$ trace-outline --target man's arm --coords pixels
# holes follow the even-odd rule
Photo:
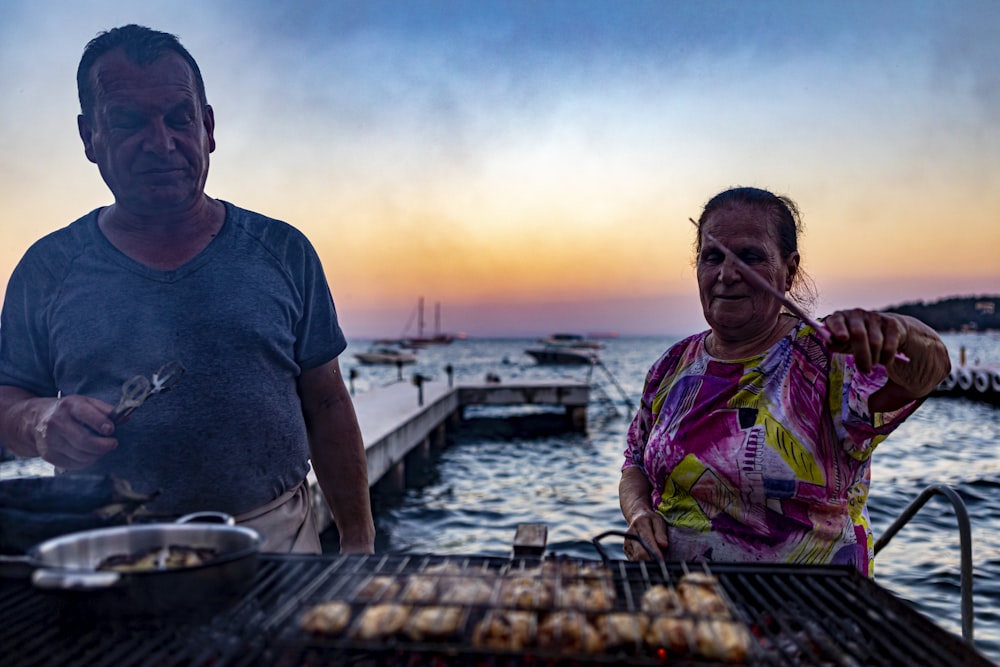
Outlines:
[[[40,457],[58,467],[66,469],[78,469],[86,467],[117,447],[117,440],[113,437],[114,425],[108,417],[111,406],[97,399],[83,396],[51,397],[39,397],[21,388],[10,386],[0,386],[0,442],[15,455],[25,457]]]
[[[374,553],[375,531],[371,508],[367,472],[367,463],[362,436],[352,401],[342,375],[338,360],[334,359],[324,365],[304,371],[299,380],[299,389],[308,431],[312,464],[321,488],[333,514],[340,536],[342,553]]]

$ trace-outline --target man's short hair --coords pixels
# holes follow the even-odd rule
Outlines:
[[[138,66],[147,66],[171,51],[181,56],[190,67],[194,75],[200,102],[203,106],[208,104],[203,78],[199,68],[193,57],[181,44],[175,35],[132,24],[101,32],[86,45],[78,67],[77,76],[78,93],[82,114],[89,117],[95,100],[95,92],[92,86],[90,71],[97,59],[101,56],[115,49],[122,49],[129,60]]]

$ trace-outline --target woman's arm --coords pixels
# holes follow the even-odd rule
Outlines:
[[[628,525],[627,532],[638,535],[656,552],[655,556],[662,559],[664,550],[668,545],[666,523],[651,505],[650,498],[652,487],[644,472],[637,466],[623,470],[619,486],[619,496],[621,511]],[[653,557],[636,540],[625,540],[625,554],[631,560],[649,560]]]
[[[823,321],[833,338],[830,348],[835,351],[853,354],[858,371],[869,372],[874,364],[885,365],[890,380],[870,398],[869,405],[873,411],[884,412],[898,409],[912,401],[927,396],[946,376],[951,366],[947,348],[933,329],[916,318],[904,315],[854,309],[834,312]],[[895,356],[900,351],[909,361],[903,361]]]

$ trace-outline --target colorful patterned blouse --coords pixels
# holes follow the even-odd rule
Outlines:
[[[645,382],[640,408],[629,428],[623,468],[639,467],[653,484],[652,504],[667,521],[669,540],[667,560],[852,564],[869,577],[873,575],[873,539],[866,505],[870,481],[870,460],[874,447],[917,408],[915,401],[892,413],[869,414],[868,398],[888,381],[885,368],[879,365],[865,375],[856,370],[852,356],[830,353],[812,328],[802,323],[764,354],[739,361],[715,360],[704,348],[708,330],[675,344],[651,367]]]

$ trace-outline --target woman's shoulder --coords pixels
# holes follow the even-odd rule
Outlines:
[[[685,361],[705,353],[705,340],[710,332],[705,330],[686,337],[667,348],[650,369],[650,373],[667,372],[682,365],[687,365]]]

